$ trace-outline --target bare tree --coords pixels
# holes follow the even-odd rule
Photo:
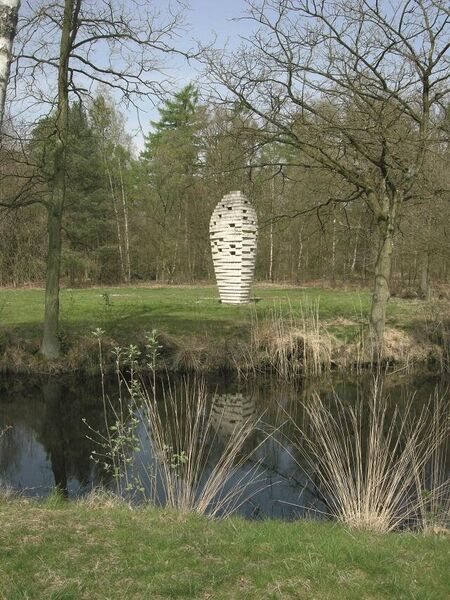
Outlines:
[[[394,238],[400,214],[419,193],[418,182],[432,189],[433,183],[428,166],[441,147],[438,122],[450,91],[449,84],[449,14],[443,3],[430,0],[404,0],[394,3],[376,0],[266,0],[249,2],[248,19],[257,27],[255,33],[230,57],[219,51],[208,55],[208,69],[214,85],[232,94],[220,93],[221,101],[238,101],[258,118],[260,137],[298,149],[304,168],[328,171],[344,181],[349,190],[349,197],[338,199],[345,202],[364,201],[376,219],[379,241],[375,266],[375,280],[370,320],[378,350],[382,348],[385,325]]]
[[[66,191],[66,158],[68,139],[68,114],[70,98],[86,99],[97,85],[105,86],[126,101],[136,106],[139,98],[158,98],[165,90],[165,79],[158,57],[173,54],[175,39],[181,26],[181,12],[167,8],[167,16],[164,20],[151,3],[141,0],[102,0],[68,0],[53,2],[44,0],[36,3],[27,2],[19,26],[20,52],[15,74],[16,101],[25,105],[32,112],[36,102],[41,112],[43,103],[47,103],[55,118],[53,162],[53,176],[49,193],[38,198],[46,206],[48,217],[48,247],[44,328],[41,352],[48,359],[56,358],[60,354],[59,331],[59,297],[63,216]],[[16,206],[34,201],[33,190],[27,190],[26,200],[17,197],[9,202]],[[57,96],[53,93],[55,79],[57,83]]]
[[[3,121],[7,85],[9,77],[11,60],[12,45],[16,32],[20,0],[0,0],[0,128]]]
[[[129,284],[131,277],[128,220],[128,213],[127,196],[124,184],[121,150],[130,145],[124,134],[124,120],[114,103],[113,99],[107,92],[96,96],[90,108],[90,117],[100,142],[100,151],[105,175],[108,181],[109,188],[115,219],[120,268],[123,282]],[[122,210],[119,211],[120,205]]]

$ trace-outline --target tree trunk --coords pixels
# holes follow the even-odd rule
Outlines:
[[[353,256],[350,270],[352,275],[355,273],[356,266],[358,254],[358,250],[359,236],[361,228],[361,216],[360,216],[357,227],[354,241],[354,245]]]
[[[44,330],[41,351],[44,356],[49,359],[53,359],[58,357],[60,350],[60,345],[58,337],[59,319],[59,293],[62,237],[61,239],[61,228],[65,194],[65,177],[63,171],[59,171],[58,175],[55,179],[52,200],[48,208],[48,222],[47,226],[48,234],[48,250],[46,284],[45,297],[45,309]],[[56,151],[60,153],[61,149]],[[60,160],[64,160],[62,156]]]
[[[275,178],[276,174],[274,171],[271,181],[271,191],[270,214],[270,220],[269,243],[269,281],[273,283],[274,279],[273,269],[274,249],[274,235],[273,226],[275,195]]]
[[[301,230],[298,235],[298,250],[297,257],[296,274],[296,278],[295,280],[297,284],[298,284],[303,281],[302,267],[303,247],[303,240]]]
[[[186,269],[183,269],[183,264],[180,259],[180,274],[186,273],[183,279],[186,278],[190,281],[192,278],[191,250],[191,245],[189,241],[189,235],[188,212],[189,208],[187,199],[185,194],[184,196],[184,248],[184,257],[186,260]],[[176,258],[178,250],[178,245],[176,245],[176,249],[174,261],[173,270],[175,273],[176,265]]]
[[[375,266],[375,280],[370,318],[370,323],[376,345],[377,352],[381,354],[383,349],[387,305],[390,295],[389,285],[391,272],[393,245],[393,237],[394,229],[390,218],[379,219],[378,225],[380,237],[379,248]]]
[[[0,0],[0,128],[3,122],[4,111],[6,95],[6,90],[9,77],[11,60],[12,45],[16,33],[17,25],[18,13],[20,5],[20,0]]]
[[[420,271],[420,275],[419,288],[421,297],[426,300],[430,298],[429,275],[429,254],[427,250],[421,258]]]
[[[179,238],[178,233],[175,238],[175,245],[174,252],[172,257],[171,266],[168,267],[169,271],[168,276],[169,274],[169,283],[172,284],[174,280],[174,275],[176,271],[176,267],[178,258],[179,242]],[[180,210],[178,217],[178,223],[177,232],[181,232],[181,221],[182,215]],[[186,254],[187,250],[187,229],[185,229],[185,239],[184,239]],[[186,212],[185,214],[185,226],[186,224]]]
[[[122,167],[119,160],[119,168],[121,187],[122,206],[124,221],[124,234],[125,250],[126,272],[126,283],[130,283],[131,279],[131,270],[130,251],[129,236],[128,213],[128,209],[127,200],[123,178]]]
[[[333,288],[336,286],[336,208],[334,203],[332,206],[332,245],[331,268],[331,272],[330,274],[331,284]]]
[[[273,262],[274,250],[274,246],[273,223],[273,219],[272,217],[270,222],[269,241],[269,281],[273,283],[274,279]]]
[[[60,343],[58,338],[59,320],[59,298],[62,228],[62,221],[66,191],[66,155],[68,140],[68,66],[71,47],[74,40],[74,0],[65,0],[64,13],[61,36],[58,75],[58,108],[56,120],[56,130],[57,140],[54,155],[54,174],[52,194],[48,204],[48,250],[45,298],[45,310],[43,340],[41,346],[41,353],[48,359],[56,359],[60,353]]]
[[[430,265],[430,244],[433,237],[432,222],[430,211],[429,209],[425,214],[426,225],[425,232],[425,236],[426,236],[424,249],[420,258],[419,287],[419,292],[421,297],[426,300],[430,300],[430,287],[429,283]]]
[[[115,216],[118,245],[119,258],[122,282],[127,283],[126,273],[123,254],[123,247],[122,240],[121,227],[119,215],[117,206],[117,202],[114,185],[110,169],[108,167],[106,164],[106,157],[105,160],[105,167],[107,171],[110,186],[112,203]]]

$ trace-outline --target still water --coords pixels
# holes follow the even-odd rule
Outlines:
[[[66,492],[69,498],[76,498],[87,493],[97,486],[111,486],[111,479],[90,456],[96,448],[86,422],[94,431],[105,432],[105,423],[101,384],[98,377],[90,379],[64,378],[35,379],[4,377],[0,384],[0,465],[0,483],[31,497],[46,497],[57,487]],[[266,432],[280,427],[288,415],[299,424],[302,419],[302,401],[313,401],[313,393],[320,393],[323,398],[337,393],[345,402],[351,403],[368,396],[374,379],[367,374],[363,376],[334,376],[329,379],[309,380],[297,385],[281,385],[278,381],[266,379],[250,383],[224,379],[209,379],[206,383],[209,395],[216,396],[222,416],[206,470],[218,459],[230,432],[240,422],[252,416],[258,423],[244,447],[252,456],[234,477],[243,478],[257,467],[260,478],[247,489],[240,512],[250,518],[275,517],[290,520],[309,513],[320,515],[326,512],[326,505],[314,477],[293,444],[285,440],[281,444],[274,434],[266,439]],[[392,405],[405,403],[412,393],[419,408],[437,390],[442,394],[448,394],[450,379],[390,374],[384,376],[384,387]],[[117,381],[107,383],[107,392],[113,404],[117,393]],[[175,390],[181,382],[175,378],[170,383]]]

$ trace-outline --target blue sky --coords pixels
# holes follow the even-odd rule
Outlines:
[[[243,16],[247,8],[246,0],[179,0],[185,6],[183,31],[173,43],[177,47],[182,50],[196,47],[197,42],[207,44],[215,40],[215,47],[234,46],[239,44],[240,36],[249,33],[251,26],[249,22],[232,20]],[[170,56],[161,53],[155,57],[163,68],[163,76],[155,75],[156,80],[163,78],[171,80],[174,89],[179,89],[192,81],[201,81],[201,67],[193,61],[189,63],[183,58]],[[122,103],[120,109],[127,119],[127,127],[138,151],[142,149],[144,137],[151,128],[150,122],[158,118],[158,109],[149,98],[140,104],[139,111]],[[15,103],[12,111],[17,115],[28,115],[30,124],[48,111],[48,104],[35,103],[33,95],[28,94],[26,86],[19,86],[19,92],[15,97]],[[134,13],[140,5],[160,13],[159,22],[164,23],[168,18],[169,0],[116,0],[119,7],[122,3]],[[47,68],[37,84],[33,81],[32,86],[43,90],[43,94],[52,102],[56,92],[55,71]],[[36,0],[22,0],[21,15],[36,11]],[[99,47],[97,57],[102,63],[102,56],[106,58],[107,44]],[[49,42],[55,53],[60,39],[52,37]],[[87,8],[94,6],[103,0],[85,0]],[[172,0],[172,5],[176,7],[176,0]],[[45,29],[39,35],[45,36]],[[38,0],[44,3],[49,0]]]
[[[240,43],[240,36],[244,36],[250,32],[250,22],[238,18],[244,16],[247,6],[245,0],[229,0],[225,2],[218,0],[186,0],[187,8],[185,12],[185,34],[181,36],[178,42],[178,47],[186,50],[195,46],[196,42],[207,44],[215,41],[215,46],[220,48],[226,46],[231,47]],[[172,59],[168,72],[177,85],[181,86],[200,76],[201,67],[193,61],[190,65],[186,61]],[[160,7],[162,20],[166,3],[162,0],[156,0],[153,5]]]
[[[236,34],[243,33],[248,29],[248,25],[243,22],[236,23],[231,20],[240,16],[246,11],[246,4],[245,0],[191,0],[189,3],[190,8],[187,12],[187,17],[192,26],[193,34],[206,41],[212,32],[216,32],[220,37],[220,41],[224,41],[228,37],[233,38]],[[158,4],[162,6],[165,4],[162,0],[158,0]]]
[[[185,39],[180,41],[183,47],[188,47],[196,41],[206,44],[216,39],[216,46],[221,47],[225,45],[232,46],[239,44],[240,37],[248,34],[250,30],[250,24],[242,20],[236,21],[235,19],[244,15],[247,8],[246,0],[186,0],[187,8],[185,12],[186,28]],[[142,146],[143,140],[142,134],[148,132],[150,128],[150,121],[158,119],[158,111],[149,103],[143,106],[138,119],[135,111],[123,109],[128,119],[128,126],[133,130],[135,143],[139,150]],[[200,76],[200,67],[194,63],[189,64],[185,61],[178,59],[171,64],[167,71],[177,87],[181,87]],[[167,3],[163,0],[155,0],[154,5],[160,9],[163,16]]]

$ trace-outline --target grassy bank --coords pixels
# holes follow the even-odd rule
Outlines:
[[[361,532],[349,532],[337,525],[310,521],[283,523],[275,521],[246,522],[236,518],[218,522],[150,508],[134,509],[101,501],[75,503],[49,502],[42,504],[17,500],[2,500],[0,506],[0,597],[8,600],[29,599],[105,599],[142,598],[249,599],[278,598],[351,600],[372,599],[401,599],[442,600],[450,594],[450,575],[448,569],[450,554],[450,537],[434,535],[425,536],[408,533],[378,535]]]
[[[174,286],[170,287],[130,287],[63,290],[61,294],[61,334],[64,357],[49,366],[39,357],[38,350],[42,327],[44,293],[42,289],[0,290],[0,369],[17,371],[65,371],[95,369],[97,364],[97,344],[90,332],[97,328],[103,329],[106,348],[130,344],[145,345],[145,332],[159,330],[165,368],[180,370],[209,370],[260,365],[271,362],[270,352],[279,356],[280,348],[267,348],[267,338],[282,337],[286,346],[286,327],[299,330],[307,328],[315,344],[327,347],[318,350],[319,356],[326,353],[325,359],[338,364],[351,363],[357,353],[348,349],[357,340],[367,321],[371,298],[370,291],[266,286],[255,288],[254,294],[258,301],[248,306],[228,306],[219,304],[216,286]],[[389,304],[388,319],[388,351],[394,361],[407,354],[420,362],[426,362],[436,349],[432,347],[435,341],[428,338],[429,323],[446,312],[421,301],[393,298]],[[282,331],[279,325],[284,320]],[[255,342],[255,331],[259,337]]]

